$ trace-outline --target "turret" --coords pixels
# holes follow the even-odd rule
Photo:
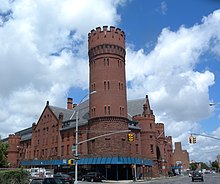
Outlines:
[[[127,107],[126,85],[125,70],[125,36],[124,32],[117,28],[104,26],[101,30],[100,26],[88,34],[88,49],[90,72],[90,77],[89,120],[89,138],[95,137],[105,133],[121,131],[122,130],[128,130]],[[94,156],[109,156],[120,155],[125,156],[129,155],[129,144],[126,142],[127,138],[127,133],[113,134],[111,137],[99,138],[92,142],[88,142],[88,152]]]
[[[126,90],[125,67],[125,33],[118,28],[112,27],[108,30],[108,26],[104,26],[103,29],[99,27],[92,31],[88,34],[89,50],[90,78],[90,93],[96,90],[95,94],[90,95],[90,119],[97,117],[104,116],[108,116],[127,117],[127,103]]]

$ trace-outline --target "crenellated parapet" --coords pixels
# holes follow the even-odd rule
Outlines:
[[[121,29],[111,26],[108,30],[108,26],[103,26],[102,30],[101,27],[97,27],[95,31],[94,28],[88,35],[88,49],[89,59],[91,60],[95,57],[104,54],[112,54],[117,55],[123,58],[124,58],[126,53],[125,50],[125,34]]]
[[[9,150],[11,152],[17,152],[18,150],[17,146],[19,146],[21,140],[21,136],[12,134],[10,134],[8,138]]]
[[[8,139],[8,143],[17,144],[19,144],[21,139],[21,136],[19,135],[10,134]]]
[[[159,138],[164,138],[164,124],[162,123],[156,123],[156,130],[158,131],[158,135],[157,136],[161,137]]]

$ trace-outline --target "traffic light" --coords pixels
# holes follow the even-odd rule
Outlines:
[[[68,161],[68,165],[74,165],[74,159],[69,159]]]
[[[189,139],[189,143],[192,144],[193,142],[192,136],[190,136]]]
[[[134,134],[130,133],[128,135],[128,141],[130,142],[134,141]]]
[[[196,141],[196,137],[193,137],[193,142],[195,145]]]

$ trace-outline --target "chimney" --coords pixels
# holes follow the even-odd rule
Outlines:
[[[67,109],[72,110],[73,108],[73,99],[72,98],[68,98],[67,101]]]

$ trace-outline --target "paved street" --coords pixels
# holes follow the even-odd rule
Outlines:
[[[148,184],[148,183],[151,184],[191,184],[195,183],[212,184],[220,184],[220,173],[215,173],[217,174],[208,174],[204,175],[204,182],[197,181],[193,182],[192,182],[190,177],[186,176],[178,176],[170,178],[158,179],[153,179],[149,181],[139,181],[135,182],[131,181],[123,181],[119,182],[111,181],[106,181],[106,183],[121,183],[119,184],[126,183],[145,184],[145,183]],[[79,181],[79,184],[87,184],[92,182],[85,182]],[[103,181],[102,183],[104,183]]]

